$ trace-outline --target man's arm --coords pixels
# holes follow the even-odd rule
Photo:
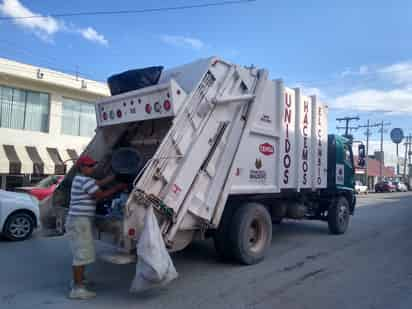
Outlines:
[[[99,189],[94,193],[91,195],[98,201],[99,201],[109,197],[120,191],[121,191],[127,188],[128,186],[128,185],[124,183],[119,183],[121,184],[118,184],[109,189],[105,190],[104,191]]]
[[[105,185],[110,183],[115,180],[115,175],[110,175],[102,179],[98,180],[95,181],[97,186],[101,187]]]

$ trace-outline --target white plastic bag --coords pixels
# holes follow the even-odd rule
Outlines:
[[[131,292],[141,292],[156,287],[163,286],[175,279],[178,275],[168,252],[165,246],[156,217],[151,206],[149,207],[145,216],[145,224],[142,232],[138,240],[137,251],[138,260],[136,268],[136,274],[130,289]]]

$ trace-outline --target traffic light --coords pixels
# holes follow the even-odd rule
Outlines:
[[[365,165],[365,156],[366,158],[365,149],[365,145],[363,144],[359,144],[358,147],[358,164],[361,168],[362,167]]]

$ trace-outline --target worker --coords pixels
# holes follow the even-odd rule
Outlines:
[[[107,198],[127,188],[127,184],[121,183],[114,186],[106,190],[102,190],[101,187],[110,183],[116,178],[112,175],[100,180],[92,178],[94,174],[97,162],[91,157],[87,155],[83,155],[76,162],[77,173],[73,180],[71,188],[71,197],[68,215],[66,222],[66,228],[73,256],[72,270],[73,276],[69,298],[74,299],[87,299],[96,297],[96,293],[88,289],[85,284],[85,266],[95,262],[95,252],[93,234],[93,224],[96,208],[96,201]]]

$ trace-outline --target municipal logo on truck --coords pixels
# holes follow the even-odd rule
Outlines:
[[[336,184],[343,185],[344,185],[344,165],[342,164],[336,164]]]
[[[264,144],[259,145],[259,151],[263,154],[267,156],[269,156],[273,154],[274,153],[274,149],[273,145],[272,145],[268,143],[264,143]]]

